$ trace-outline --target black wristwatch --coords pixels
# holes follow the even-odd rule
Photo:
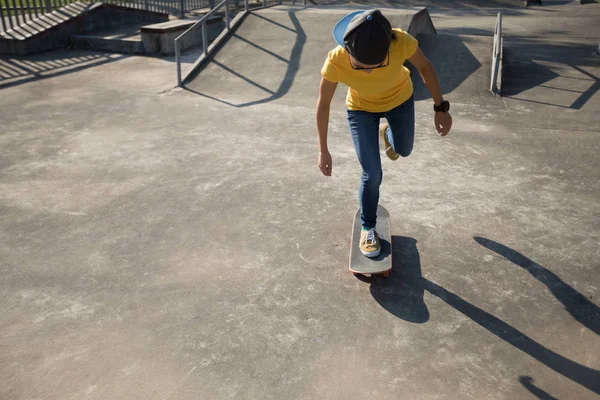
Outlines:
[[[434,111],[437,112],[448,112],[450,108],[450,103],[446,100],[444,100],[440,105],[434,104]]]

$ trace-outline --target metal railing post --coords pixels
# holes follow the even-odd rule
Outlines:
[[[185,16],[185,5],[184,1],[186,0],[180,0],[180,14],[181,18],[184,18]]]
[[[26,1],[27,7],[27,11],[29,19],[30,22],[33,18],[33,14],[31,6],[31,3],[28,1]],[[35,4],[34,5],[35,7]]]
[[[8,29],[5,20],[4,13],[4,9],[2,8],[0,8],[0,26],[1,26],[3,31],[9,30]]]
[[[177,69],[177,84],[179,88],[181,85],[181,60],[180,47],[179,40],[175,38],[175,54]]]
[[[209,58],[209,37],[207,23],[224,5],[226,7],[225,12],[225,17],[227,21],[227,32],[231,32],[232,26],[232,10],[229,9],[230,2],[238,0],[223,0],[210,11],[203,16],[200,20],[196,22],[184,32],[174,39],[175,60],[177,71],[177,80],[178,86],[183,86],[185,81],[197,70],[198,65],[194,66],[190,71],[183,73],[182,68],[182,52],[184,52],[188,45],[196,46],[199,44],[198,29],[201,29],[203,50],[200,57]],[[249,0],[245,0],[246,12],[249,12]]]
[[[249,10],[249,0],[244,0],[245,8],[245,12],[248,12]]]
[[[231,30],[230,29],[230,22],[229,9],[228,0],[226,0],[225,5],[225,9],[226,23],[227,31]]]
[[[12,16],[11,15],[10,8],[7,8],[8,25],[10,26],[10,29],[14,29]],[[7,6],[10,6],[10,2],[8,1],[6,2]]]
[[[48,12],[48,13],[52,11],[52,7],[51,2],[50,0],[45,0],[46,12]]]
[[[492,66],[492,73],[490,85],[490,91],[496,92],[496,90],[498,79],[499,67],[502,42],[501,36],[502,34],[502,13],[498,13],[494,34],[493,43]]]
[[[204,55],[207,56],[208,46],[208,42],[206,25],[206,21],[202,21],[202,33],[203,49]]]
[[[15,9],[15,14],[16,20],[18,25],[24,24],[26,22],[25,19],[25,15],[22,0],[18,0],[18,4],[16,0],[14,1]],[[22,21],[19,20],[19,12],[20,10],[20,14]]]
[[[266,8],[267,6],[267,0],[263,0],[263,7]]]
[[[502,13],[498,13],[498,34],[501,35],[502,29]]]

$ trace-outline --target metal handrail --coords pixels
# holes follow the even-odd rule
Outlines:
[[[499,71],[500,63],[501,62],[503,41],[502,36],[502,13],[498,13],[494,34],[493,44],[492,65],[492,73],[490,86],[490,90],[494,93],[496,89]]]
[[[229,0],[223,0],[193,25],[176,38],[174,42],[175,46],[175,55],[177,67],[177,76],[178,86],[181,86],[182,79],[181,78],[181,53],[180,42],[182,38],[194,31],[200,26],[202,30],[203,50],[204,55],[206,56],[208,51],[208,43],[206,26],[208,19],[214,15],[223,5],[225,5],[226,23],[226,28],[228,32],[230,30],[229,7]],[[246,11],[248,8],[248,2],[246,1]]]

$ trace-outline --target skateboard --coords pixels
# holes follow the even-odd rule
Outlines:
[[[391,229],[390,217],[388,212],[383,206],[379,205],[377,212],[377,225],[376,230],[379,236],[381,247],[381,252],[377,257],[369,258],[362,254],[359,247],[362,226],[360,216],[360,209],[355,213],[350,247],[349,270],[355,275],[369,275],[382,274],[385,278],[389,277],[392,266]]]

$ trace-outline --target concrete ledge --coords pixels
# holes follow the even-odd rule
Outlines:
[[[141,27],[141,38],[145,52],[148,54],[155,54],[170,55],[175,53],[175,47],[174,42],[177,37],[194,25],[198,21],[183,20],[178,21],[171,21],[164,23],[145,26]],[[225,23],[222,17],[215,16],[207,18],[207,28],[208,42],[214,40],[225,27]],[[191,35],[186,35],[186,39],[181,42],[181,50],[186,50],[196,47],[201,46],[203,42],[202,31],[199,26]]]
[[[155,24],[143,26],[141,29],[141,32],[152,33],[160,33],[179,32],[184,31],[194,25],[198,21],[188,20],[175,20],[171,21]]]
[[[146,25],[141,28],[141,32],[154,33],[183,32],[199,21],[195,20],[189,20],[185,19],[183,20],[176,20],[154,24]],[[224,18],[218,14],[208,18],[209,23],[213,21],[221,20]]]

